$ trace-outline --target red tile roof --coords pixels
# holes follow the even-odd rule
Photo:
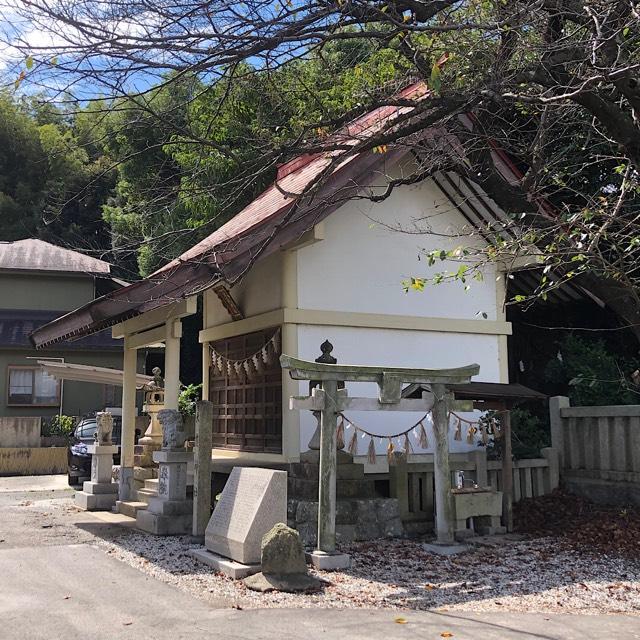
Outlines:
[[[284,224],[286,215],[297,201],[331,163],[345,151],[341,149],[323,153],[300,156],[281,166],[276,181],[233,218],[202,241],[145,279],[106,295],[36,330],[30,337],[35,347],[41,348],[65,339],[87,335],[126,319],[196,294],[222,280],[233,282],[249,269],[257,252],[264,249],[264,256],[300,236],[302,232],[332,212],[364,185],[377,165],[387,160],[391,161],[407,151],[395,150],[388,154],[354,153],[339,161],[323,179],[314,204],[299,206],[293,217]],[[389,105],[380,107],[356,119],[326,139],[337,144],[353,146],[377,133],[399,116],[410,112],[414,106]],[[418,82],[404,89],[396,98],[418,100],[428,95],[426,83]]]
[[[297,199],[329,165],[333,159],[341,154],[341,150],[299,156],[280,166],[276,181],[261,194],[229,221],[206,238],[157,271],[156,275],[182,262],[195,259],[215,249],[222,244],[234,239],[280,213],[291,207]],[[353,146],[375,134],[396,117],[412,110],[411,106],[388,105],[379,107],[353,121],[340,130],[327,138],[327,142]],[[401,99],[421,99],[429,93],[425,82],[418,82],[407,87],[396,96]],[[355,160],[359,155],[351,155],[334,167],[333,174]]]

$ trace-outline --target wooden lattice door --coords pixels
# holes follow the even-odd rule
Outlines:
[[[266,366],[264,372],[249,379],[233,376],[211,369],[210,378],[210,399],[213,404],[213,447],[242,451],[282,453],[282,371],[277,358],[273,358],[274,362]],[[273,336],[278,329],[265,330],[230,338],[211,343],[215,352],[230,360],[241,360],[251,356],[262,348]]]

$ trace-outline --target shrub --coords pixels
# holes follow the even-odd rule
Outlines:
[[[55,415],[50,421],[43,423],[42,435],[46,437],[51,436],[55,436],[70,437],[72,434],[75,427],[75,420],[73,417],[64,415]]]
[[[566,389],[565,393],[570,397],[572,405],[580,406],[626,404],[636,404],[640,399],[640,395],[633,390],[634,386],[629,377],[638,367],[640,363],[636,360],[620,356],[611,350],[602,339],[590,340],[569,335],[560,343],[559,356],[548,363],[545,370],[545,377],[548,382]]]
[[[186,386],[181,390],[178,401],[178,406],[180,413],[184,416],[188,416],[195,415],[196,405],[197,401],[200,400],[201,394],[202,384],[191,384]]]

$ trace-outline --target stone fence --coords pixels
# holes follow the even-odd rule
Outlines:
[[[41,434],[41,417],[0,417],[0,447],[10,448],[17,447],[37,447],[41,446],[40,440]]]
[[[0,448],[0,476],[35,475],[62,474],[67,472],[67,447],[32,448],[20,447]]]
[[[640,405],[571,407],[568,397],[558,396],[549,399],[552,443],[559,456],[561,478],[564,486],[570,491],[599,503],[624,505],[629,504],[640,505]]]
[[[413,533],[428,531],[433,526],[434,516],[434,464],[431,456],[420,456],[425,461],[415,462],[397,457],[389,467],[390,496],[399,500],[400,515],[406,530]],[[552,492],[559,485],[559,469],[557,453],[552,447],[541,450],[542,458],[518,460],[513,461],[513,499],[515,503],[522,499],[539,496]],[[485,448],[469,453],[450,453],[450,467],[452,471],[452,482],[455,487],[455,473],[462,470],[466,478],[472,479],[480,486],[491,487],[497,491],[502,491],[502,461],[487,460]]]

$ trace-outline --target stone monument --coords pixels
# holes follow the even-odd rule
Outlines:
[[[83,510],[110,510],[115,505],[118,495],[118,484],[112,482],[113,455],[118,452],[118,446],[112,445],[113,416],[109,412],[100,412],[96,414],[97,430],[95,436],[95,443],[87,446],[87,451],[92,455],[91,468],[91,479],[83,483],[83,490],[75,494],[75,504]]]
[[[304,549],[298,532],[283,523],[278,523],[262,538],[261,563],[262,571],[245,579],[245,585],[254,591],[266,592],[275,590],[289,592],[317,590],[323,585],[320,580],[308,574]]]
[[[186,451],[183,446],[185,441],[181,415],[177,410],[165,409],[158,412],[158,418],[163,430],[163,447],[153,454],[153,460],[159,464],[158,479],[158,496],[150,499],[147,509],[138,511],[136,517],[136,526],[140,529],[156,535],[182,535],[190,532],[192,524],[192,501],[186,497],[187,481],[187,463],[192,457],[191,453]]]
[[[260,571],[262,537],[278,523],[287,521],[287,472],[260,468],[245,468],[235,467],[231,473],[205,531],[205,542],[206,550],[197,549],[191,551],[191,555],[229,576],[239,579]]]

